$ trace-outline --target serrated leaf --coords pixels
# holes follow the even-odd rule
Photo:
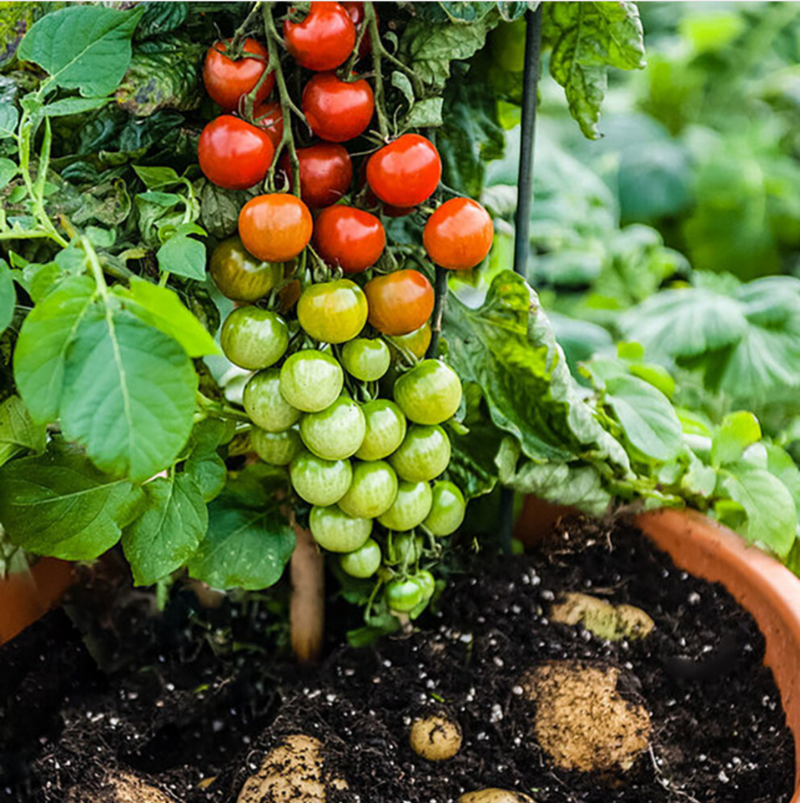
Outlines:
[[[727,415],[725,417],[713,436],[711,457],[714,465],[718,466],[735,462],[741,459],[745,449],[761,439],[761,429],[757,417],[748,411],[738,411]]]
[[[208,514],[203,495],[191,476],[183,473],[169,478],[157,478],[149,482],[143,487],[147,508],[145,512],[125,529],[122,539],[123,549],[132,569],[135,585],[151,585],[184,565],[194,553],[205,535],[208,525]]]
[[[46,442],[46,426],[34,424],[21,398],[17,396],[10,396],[0,404],[0,466],[23,451],[43,452],[45,448]]]
[[[243,506],[241,498],[225,493],[210,504],[208,534],[189,563],[189,576],[203,581],[215,588],[223,589],[240,588],[247,590],[260,590],[274,585],[280,578],[294,550],[296,539],[294,532],[286,520],[274,506],[252,508]]]
[[[442,116],[443,98],[430,98],[415,103],[412,108],[406,120],[406,126],[412,128],[424,128],[437,127],[442,125]]]
[[[12,320],[16,303],[16,293],[11,270],[6,261],[0,258],[0,333],[1,335],[10,324]]]
[[[409,78],[405,73],[398,71],[393,71],[391,78],[392,86],[400,90],[408,102],[411,107],[415,100],[415,96],[411,82]]]
[[[15,460],[0,468],[0,518],[11,540],[32,553],[72,560],[92,560],[113,546],[120,538],[122,525],[139,503],[142,492],[127,481],[111,479],[92,465],[82,454],[54,452],[39,456]]]
[[[157,256],[160,270],[169,272],[179,276],[200,281],[205,280],[206,252],[205,245],[192,237],[183,235],[176,235],[171,237],[158,249]]]
[[[34,62],[48,72],[52,81],[65,89],[78,89],[86,98],[107,95],[115,89],[123,77],[131,58],[131,38],[138,22],[144,12],[143,7],[124,12],[99,6],[77,5],[59,10],[42,18],[28,32],[18,48],[17,55],[19,59]]]
[[[189,356],[193,358],[221,353],[213,338],[197,319],[181,302],[177,294],[169,288],[159,286],[138,278],[131,278],[130,289],[117,285],[113,292],[124,301],[125,308],[149,325],[154,327],[179,342]]]

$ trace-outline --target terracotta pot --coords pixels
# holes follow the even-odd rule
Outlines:
[[[38,619],[58,602],[73,580],[72,563],[51,558],[42,558],[34,565],[29,573],[15,573],[0,581],[0,645],[8,641]]]

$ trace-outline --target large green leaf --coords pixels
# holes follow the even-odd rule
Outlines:
[[[10,396],[0,404],[0,466],[19,453],[27,451],[43,452],[46,444],[46,429],[44,425],[34,424],[23,401],[17,396]]]
[[[16,300],[16,294],[13,280],[11,270],[5,260],[0,259],[0,336],[11,323],[13,317]]]
[[[554,79],[564,88],[571,113],[579,124],[584,135],[591,139],[599,138],[597,125],[606,91],[608,68],[635,69],[645,67],[643,33],[637,6],[632,2],[558,2],[544,4],[543,42],[552,48],[550,71]]]
[[[210,504],[208,534],[189,563],[190,575],[220,589],[241,588],[248,590],[260,590],[275,584],[281,577],[295,547],[296,537],[291,527],[274,505],[246,507],[239,496],[226,492]]]
[[[183,277],[201,281],[205,280],[206,270],[206,250],[204,244],[185,234],[177,233],[167,240],[158,250],[157,256],[160,269]]]
[[[131,38],[138,22],[144,12],[144,8],[122,11],[98,6],[74,5],[57,11],[42,18],[28,32],[18,48],[17,55],[19,59],[34,62],[46,70],[57,85],[67,89],[78,89],[85,97],[107,95],[115,89],[123,77],[131,58]]]
[[[103,470],[143,481],[171,464],[189,437],[194,412],[197,377],[190,360],[179,343],[125,310],[96,304],[92,306],[79,325],[66,364],[61,411],[63,430],[70,438],[84,445],[93,461]]]
[[[551,460],[571,460],[590,452],[597,457],[609,459],[623,469],[629,466],[623,447],[603,429],[590,406],[584,401],[535,293],[522,278],[509,270],[496,275],[482,306],[472,310],[454,295],[450,296],[445,323],[448,359],[464,382],[475,382],[481,387],[493,422],[498,428],[515,436],[527,456],[536,461]]]
[[[132,568],[135,585],[150,585],[184,565],[193,554],[204,537],[208,526],[208,513],[202,493],[191,477],[185,473],[167,478],[157,478],[146,484],[143,489],[148,509],[126,529],[123,535],[123,549]]]
[[[81,454],[56,451],[39,456],[14,460],[0,468],[0,519],[12,541],[33,553],[73,560],[92,560],[119,541],[121,529],[139,509],[142,492],[127,481],[112,479],[98,470]]]

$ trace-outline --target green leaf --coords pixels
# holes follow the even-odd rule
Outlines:
[[[178,29],[186,22],[189,11],[189,3],[178,0],[171,2],[147,2],[143,3],[145,10],[136,32],[135,40],[140,40],[160,36]]]
[[[6,261],[0,258],[0,333],[1,335],[10,324],[12,320],[16,303],[16,294],[11,270]]]
[[[762,435],[760,425],[755,415],[746,411],[739,411],[726,415],[719,427],[713,435],[711,456],[713,465],[717,467],[740,460],[746,448],[760,440]]]
[[[121,529],[140,504],[141,492],[127,481],[111,479],[96,468],[81,454],[65,452],[49,452],[43,455],[15,460],[0,468],[0,519],[12,541],[33,553],[73,560],[92,560],[113,546],[120,539]]]
[[[46,426],[34,424],[23,401],[17,396],[10,396],[0,404],[0,466],[23,451],[43,452],[45,448],[46,442]]]
[[[218,454],[214,453],[204,455],[193,452],[187,460],[184,467],[185,473],[191,477],[199,489],[205,501],[209,502],[218,496],[225,487],[227,476],[227,468],[224,461]]]
[[[662,393],[669,399],[672,399],[676,389],[676,385],[675,380],[669,372],[663,366],[652,363],[637,363],[629,365],[629,370],[632,375],[637,377],[650,384]]]
[[[294,550],[296,540],[294,532],[286,520],[274,506],[244,507],[241,498],[226,492],[209,505],[209,525],[206,537],[189,563],[189,576],[203,581],[215,588],[223,589],[240,588],[247,590],[260,590],[274,585],[280,578]]]
[[[637,6],[632,2],[582,2],[578,3],[549,3],[544,5],[543,34],[544,43],[552,48],[550,63],[550,74],[565,90],[570,112],[587,138],[594,139],[599,137],[597,125],[607,86],[607,73],[609,66],[629,70],[645,67],[643,33]]]
[[[144,12],[143,7],[124,12],[99,6],[77,5],[65,8],[43,17],[28,32],[18,48],[17,55],[19,59],[36,63],[48,72],[53,82],[66,89],[78,89],[85,98],[107,95],[115,89],[123,77],[131,59],[131,38],[138,22]]]
[[[182,277],[203,281],[206,274],[206,252],[205,245],[192,237],[183,235],[176,235],[171,237],[158,249],[157,256],[160,270],[169,272]]]
[[[743,532],[749,541],[761,544],[782,557],[786,557],[793,546],[796,537],[797,517],[795,503],[790,492],[782,482],[768,471],[741,460],[726,470],[720,485],[730,498],[743,508],[748,518]]]
[[[682,433],[680,421],[667,397],[650,384],[633,376],[622,376],[610,377],[606,383],[606,401],[612,408],[628,440],[639,452],[656,461],[666,462],[676,457],[682,445]]]
[[[458,435],[448,432],[451,443],[451,460],[448,466],[448,478],[457,484],[467,499],[483,495],[492,491],[498,479],[495,461],[501,436],[497,429],[489,423],[470,425],[468,434]]]
[[[10,159],[2,157],[0,160],[0,190],[5,188],[17,174],[18,170],[17,165]]]
[[[146,323],[179,342],[189,356],[193,358],[221,353],[213,338],[197,319],[181,302],[177,294],[169,288],[161,287],[144,280],[133,277],[130,282],[130,290],[118,284],[114,288],[113,293],[123,300],[125,308]]]
[[[192,477],[186,474],[179,474],[171,478],[157,478],[147,483],[143,489],[148,509],[142,515],[126,528],[122,539],[123,549],[132,569],[135,585],[151,585],[184,565],[194,553],[205,536],[208,525],[208,513],[203,496]]]
[[[75,97],[70,97],[54,101],[45,105],[43,109],[44,116],[53,117],[80,114],[105,106],[110,100],[105,97],[91,97],[87,98]]]
[[[12,103],[0,104],[0,140],[9,138],[15,135],[19,119],[18,111]]]
[[[184,181],[173,168],[167,167],[155,167],[136,165],[132,166],[137,175],[149,190],[157,190],[178,185]],[[179,199],[179,196],[174,196]]]
[[[415,103],[412,108],[406,120],[405,125],[410,128],[418,128],[437,127],[442,125],[442,116],[443,98],[430,98]]]
[[[200,194],[200,223],[211,235],[218,239],[223,239],[235,233],[238,227],[238,215],[243,205],[251,198],[252,194],[246,191],[234,191],[223,189],[207,181],[203,184]]]
[[[190,360],[179,343],[125,310],[95,304],[78,324],[66,361],[61,412],[62,427],[69,438],[84,445],[91,459],[106,472],[129,476],[134,481],[147,479],[171,464],[188,440],[194,411],[197,376]]]

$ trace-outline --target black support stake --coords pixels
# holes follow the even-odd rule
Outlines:
[[[518,178],[518,198],[515,218],[514,271],[525,278],[530,245],[529,238],[530,213],[533,191],[533,161],[541,48],[542,26],[542,3],[535,10],[526,12],[526,39],[520,150]],[[513,490],[504,487],[501,491],[500,506],[501,547],[505,554],[511,553],[513,527]]]

